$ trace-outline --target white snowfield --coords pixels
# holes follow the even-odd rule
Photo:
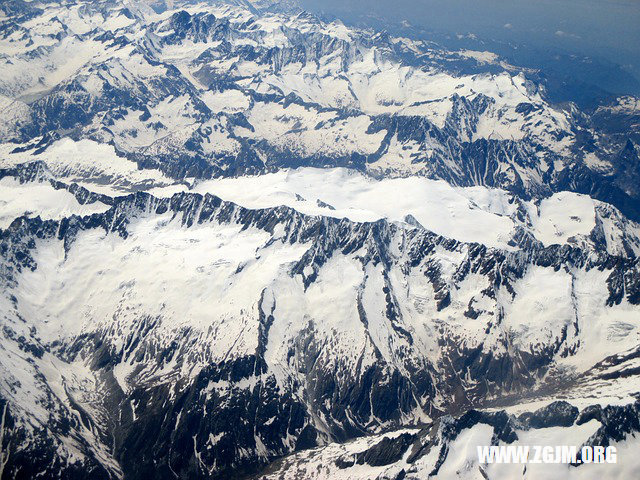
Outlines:
[[[356,355],[362,348],[348,346],[360,333],[362,325],[345,325],[341,320],[356,313],[343,311],[355,307],[351,299],[364,283],[364,299],[371,304],[370,324],[376,317],[375,283],[382,282],[382,272],[374,268],[363,272],[355,261],[358,254],[333,258],[321,269],[319,279],[305,293],[300,278],[288,276],[287,265],[299,259],[310,246],[269,243],[270,235],[264,231],[240,230],[240,226],[210,224],[185,228],[167,214],[143,216],[131,225],[129,238],[123,239],[116,234],[93,230],[79,234],[71,251],[65,254],[62,242],[44,241],[37,249],[37,270],[24,270],[19,281],[18,306],[26,318],[39,319],[36,325],[41,339],[48,344],[104,328],[118,341],[143,318],[164,318],[153,331],[160,338],[171,339],[178,330],[188,327],[213,338],[202,343],[211,347],[211,351],[201,353],[214,361],[229,354],[238,355],[255,348],[256,325],[246,324],[257,317],[256,302],[265,287],[277,301],[278,321],[272,326],[273,342],[285,345],[290,341],[277,335],[293,336],[316,316],[316,325],[330,333],[332,329],[357,328],[343,336],[345,343],[343,355]],[[632,347],[638,339],[638,329],[632,324],[636,310],[624,303],[616,307],[604,309],[607,271],[573,272],[554,272],[552,268],[535,267],[515,286],[516,296],[512,302],[498,294],[498,299],[505,311],[505,328],[514,332],[518,347],[553,341],[566,323],[574,322],[575,308],[581,318],[589,318],[592,326],[581,331],[581,355],[565,361],[582,369],[607,356]],[[488,303],[479,292],[488,286],[483,276],[471,276],[454,291],[453,308],[438,313],[428,300],[432,288],[424,276],[410,274],[406,280],[399,271],[390,280],[408,297],[401,302],[408,329],[429,343],[426,333],[443,321],[474,344],[481,340],[482,322],[461,320],[463,311],[473,296]],[[444,271],[452,272],[465,255],[463,249],[455,254],[443,251],[438,256]],[[611,334],[622,321],[629,329],[623,337]],[[379,336],[381,342],[394,333],[386,331]],[[305,311],[310,319],[296,318]],[[186,298],[182,293],[186,289],[193,293]],[[367,293],[369,283],[373,290],[370,298]],[[115,324],[112,312],[119,312]],[[380,343],[381,352],[389,348]]]
[[[359,172],[342,168],[330,169],[301,168],[266,175],[207,180],[195,183],[190,191],[198,193],[210,193],[248,208],[263,208],[285,205],[307,214],[344,218],[359,222],[374,221],[384,218],[393,221],[407,221],[407,216],[412,216],[423,227],[440,235],[464,242],[473,242],[504,249],[514,249],[510,243],[516,227],[524,224],[515,217],[520,204],[528,214],[531,224],[528,228],[536,239],[546,246],[557,244],[569,244],[580,245],[596,226],[596,217],[602,221],[607,240],[607,249],[610,253],[625,254],[620,247],[621,236],[628,238],[636,255],[640,252],[640,227],[633,222],[623,221],[623,216],[612,207],[587,196],[569,192],[561,192],[539,202],[521,202],[503,190],[484,187],[453,187],[444,181],[415,177],[388,179],[375,179]],[[162,196],[176,190],[158,188],[150,192]],[[608,217],[599,212],[606,208],[612,212]]]
[[[386,47],[377,46],[372,32],[344,27],[340,22],[328,23],[315,18],[268,13],[253,15],[245,6],[220,3],[175,2],[174,8],[158,15],[140,2],[121,2],[110,9],[51,4],[42,5],[44,12],[0,40],[0,132],[5,139],[18,138],[20,129],[38,111],[37,100],[51,98],[71,105],[77,97],[89,105],[98,104],[111,90],[144,96],[149,115],[140,107],[124,107],[117,115],[97,109],[83,135],[114,144],[123,154],[172,154],[195,134],[214,164],[220,156],[237,155],[242,141],[265,141],[273,148],[296,155],[335,158],[356,154],[369,156],[384,148],[383,157],[366,168],[400,176],[429,170],[428,160],[436,153],[446,155],[448,147],[433,136],[424,145],[394,137],[390,145],[381,147],[388,130],[369,131],[374,116],[422,117],[441,129],[449,122],[458,141],[526,139],[543,147],[535,166],[520,170],[506,162],[503,170],[517,169],[526,182],[537,182],[541,172],[564,169],[561,159],[575,141],[569,113],[551,106],[521,71],[506,70],[501,73],[459,74],[434,66],[432,60],[464,58],[479,65],[503,65],[500,59],[485,52],[436,50],[429,43],[403,38],[390,38],[389,46],[416,57],[418,65],[406,65]],[[197,21],[216,22],[229,30],[223,40],[190,33],[178,38],[174,15],[181,10],[199,16]],[[487,106],[464,119],[457,111],[460,100],[468,103],[487,98]],[[243,114],[251,126],[227,125],[224,115]],[[280,97],[291,94],[302,102],[288,104],[260,99],[270,94]],[[593,154],[584,163],[597,170],[608,164]],[[243,58],[244,47],[254,47],[258,53],[256,60]],[[166,91],[164,83],[169,75],[177,75],[171,93]],[[274,59],[261,59],[271,47],[279,49]],[[301,37],[305,55],[295,58]],[[228,79],[232,86],[217,85],[216,78]],[[126,41],[111,41],[112,36]]]
[[[307,167],[260,175],[178,182],[153,169],[138,169],[136,164],[118,155],[114,147],[89,140],[74,141],[65,137],[37,155],[31,152],[11,153],[16,145],[0,144],[0,169],[34,161],[44,161],[54,177],[68,183],[77,183],[92,191],[112,196],[124,195],[138,191],[147,191],[158,197],[167,197],[181,191],[213,195],[251,209],[267,208],[286,205],[306,214],[348,219],[359,222],[374,221],[384,218],[393,221],[406,222],[409,215],[426,229],[443,236],[465,242],[473,242],[504,249],[515,249],[512,240],[517,227],[524,228],[545,246],[557,244],[588,245],[590,235],[598,223],[602,227],[608,253],[627,256],[624,244],[636,255],[640,254],[640,225],[626,219],[616,208],[587,196],[570,192],[560,192],[540,201],[523,201],[503,190],[486,187],[454,187],[443,181],[414,176],[399,178],[373,178],[364,173],[343,168],[322,169]],[[0,184],[0,201],[13,202],[15,191]],[[17,216],[12,208],[6,207],[5,224]],[[524,221],[518,218],[518,212],[527,216]],[[22,212],[30,210],[25,206]]]
[[[112,196],[125,195],[129,193],[154,187],[173,185],[176,181],[167,177],[158,170],[150,169],[139,169],[135,163],[117,154],[113,146],[89,140],[74,141],[69,138],[63,138],[52,145],[40,154],[32,154],[32,151],[12,153],[16,146],[15,144],[0,144],[0,168],[7,168],[34,161],[43,161],[53,176],[67,183],[76,183],[87,188],[91,191]]]
[[[10,177],[0,178],[0,229],[5,229],[17,218],[23,216],[39,216],[43,219],[52,219],[59,220],[74,214],[82,216],[94,213],[100,213],[108,210],[109,206],[99,202],[82,205],[72,194],[65,190],[57,190],[47,183],[26,183],[22,184]]]
[[[472,273],[461,283],[453,277],[467,255],[468,246],[462,245],[451,251],[438,247],[432,257],[442,271],[442,281],[452,287],[450,306],[440,312],[436,307],[433,286],[425,275],[426,263],[408,267],[406,230],[398,230],[392,244],[397,245],[390,270],[386,274],[380,265],[362,264],[363,249],[344,255],[337,252],[319,269],[317,279],[306,289],[301,275],[290,275],[291,268],[312,245],[287,242],[279,226],[272,234],[256,228],[244,228],[233,220],[228,223],[212,221],[185,227],[181,217],[144,211],[133,215],[126,238],[98,227],[78,233],[68,252],[58,239],[39,240],[34,251],[36,270],[24,269],[7,293],[15,297],[15,307],[3,294],[3,321],[17,333],[28,336],[30,329],[36,329],[38,342],[56,349],[96,335],[122,353],[112,374],[125,393],[134,385],[151,385],[192,378],[206,365],[251,354],[258,346],[260,312],[273,315],[264,359],[282,389],[294,379],[304,382],[290,353],[305,330],[313,328],[315,341],[326,346],[316,361],[329,367],[338,367],[347,375],[355,375],[377,360],[376,351],[391,365],[403,371],[410,365],[446,360],[446,351],[439,346],[438,339],[456,338],[459,346],[496,353],[508,349],[533,352],[547,347],[566,334],[565,346],[576,349],[571,356],[555,358],[554,370],[583,373],[605,358],[635,348],[640,340],[637,307],[624,301],[612,307],[606,307],[608,269],[556,271],[551,267],[531,267],[524,278],[514,283],[515,297],[501,287],[494,300],[483,293],[490,284],[488,277]],[[39,406],[46,398],[36,372],[42,373],[48,387],[60,392],[61,403],[68,396],[101,419],[101,412],[92,399],[100,397],[101,384],[88,367],[89,356],[79,355],[72,361],[63,361],[47,353],[40,362],[29,363],[30,354],[17,349],[13,340],[2,337],[2,392],[13,386],[14,414],[27,424],[41,425],[48,414]],[[409,344],[386,316],[384,299],[379,293],[386,286],[391,287],[398,303],[400,327],[412,336]],[[224,394],[233,388],[249,389],[264,377],[259,374],[235,385],[216,381],[208,387]],[[177,344],[179,354],[164,362],[157,362],[151,353]],[[628,400],[628,390],[616,392],[615,381],[607,384],[602,395]],[[430,417],[418,410],[406,422],[428,422]],[[504,318],[499,328],[487,329],[499,311]],[[473,320],[463,314],[470,304],[480,312]],[[66,455],[73,456],[75,439],[65,440]],[[93,448],[102,455],[107,447],[93,438]],[[358,321],[360,302],[368,324]],[[140,342],[131,342],[143,328],[146,333]],[[362,472],[355,471],[354,478],[372,478]]]
[[[435,470],[441,450],[441,445],[434,445],[427,454],[412,464],[407,462],[411,449],[399,461],[383,466],[373,466],[355,463],[356,455],[367,450],[385,438],[393,438],[405,433],[418,433],[410,429],[387,434],[377,435],[342,444],[331,444],[325,447],[301,452],[286,458],[278,463],[278,469],[262,476],[262,480],[297,480],[301,479],[330,480],[368,479],[375,480],[398,478],[404,470],[405,478],[419,480],[434,478],[464,480],[512,480],[519,479],[582,480],[620,479],[633,478],[640,467],[640,461],[637,452],[640,442],[637,438],[631,438],[624,442],[612,442],[611,446],[616,449],[617,463],[594,463],[573,467],[566,464],[540,463],[483,464],[479,462],[477,447],[492,445],[493,428],[483,423],[461,432],[456,439],[448,444],[447,457],[437,470],[437,474],[431,475]],[[600,425],[595,419],[582,425],[570,427],[552,427],[535,430],[516,430],[519,440],[513,446],[529,446],[533,458],[534,446],[576,446],[578,451]],[[335,464],[339,459],[348,464],[340,468]],[[507,446],[501,440],[498,446]]]

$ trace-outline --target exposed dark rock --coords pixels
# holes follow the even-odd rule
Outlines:
[[[572,426],[578,415],[579,410],[575,407],[564,401],[557,401],[531,413],[524,413],[517,418],[525,427],[530,428],[567,427]]]

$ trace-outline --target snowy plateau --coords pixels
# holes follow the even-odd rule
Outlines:
[[[451,50],[407,31],[406,37],[350,26],[304,12],[292,1],[3,0],[0,13],[0,477],[80,479],[515,479],[569,479],[636,478],[640,463],[640,99],[624,96],[586,112],[571,103],[551,104],[539,77],[488,51]],[[478,463],[476,445],[615,445],[618,464],[491,465]]]

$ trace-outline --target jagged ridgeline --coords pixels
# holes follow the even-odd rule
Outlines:
[[[4,116],[0,140],[26,144],[17,150],[47,155],[47,147],[63,136],[113,145],[119,153],[147,168],[157,168],[174,178],[243,175],[301,166],[346,166],[386,177],[416,175],[442,179],[454,185],[482,185],[504,188],[526,199],[563,190],[581,192],[615,205],[631,219],[639,220],[638,111],[634,99],[622,98],[593,112],[581,112],[574,105],[552,106],[546,99],[543,86],[527,78],[536,74],[513,66],[493,53],[466,50],[448,51],[424,39],[397,38],[384,33],[348,28],[338,22],[328,23],[306,13],[292,13],[291,4],[280,14],[276,4],[233,6],[218,2],[196,5],[191,1],[158,15],[141,2],[80,2],[64,5],[11,1],[0,28],[7,50],[0,76],[0,101]]]
[[[14,442],[30,445],[8,459],[10,467],[61,468],[59,462],[69,462],[69,470],[144,478],[150,475],[178,476],[239,475],[292,451],[408,424],[426,423],[443,413],[454,413],[505,395],[523,395],[532,390],[561,391],[567,387],[566,369],[597,348],[603,360],[621,344],[592,338],[593,322],[625,311],[637,316],[640,286],[637,260],[584,251],[569,246],[537,247],[511,252],[446,239],[423,229],[381,221],[368,223],[305,215],[286,207],[251,211],[209,195],[177,194],[167,200],[140,193],[114,199],[106,212],[48,221],[21,216],[1,233],[3,258],[5,359],[18,368],[4,372],[18,402],[9,408]],[[571,377],[572,389],[614,370],[625,379],[625,363],[633,360],[613,355],[608,366]],[[564,304],[540,305],[523,324],[521,309],[542,300],[540,288],[567,288]],[[77,464],[70,455],[81,455]]]
[[[592,112],[550,104],[536,76],[489,52],[445,49],[426,40],[352,28],[273,2],[83,1],[65,3],[12,0],[0,6],[0,476],[11,478],[424,478],[431,474],[447,479],[465,473],[500,479],[496,471],[472,460],[460,466],[467,445],[555,442],[637,448],[640,336],[638,100],[625,96]],[[576,477],[589,466],[570,467]]]

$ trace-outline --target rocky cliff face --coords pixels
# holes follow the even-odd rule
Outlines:
[[[6,53],[0,87],[4,115],[0,141],[25,143],[21,150],[46,154],[47,148],[59,138],[90,139],[114,145],[119,154],[136,161],[140,166],[158,168],[173,178],[235,176],[300,166],[357,168],[383,177],[417,175],[443,179],[454,185],[482,185],[506,189],[524,198],[542,196],[569,189],[613,204],[636,221],[640,216],[634,179],[638,176],[637,138],[628,101],[599,110],[595,115],[584,114],[572,106],[559,108],[546,102],[543,88],[489,52],[447,51],[432,43],[350,28],[303,13],[278,13],[273,7],[219,4],[195,5],[188,3],[158,15],[142,3],[103,1],[61,6],[17,2],[0,26]],[[72,51],[74,62],[62,62]]]
[[[290,452],[392,428],[424,423],[501,397],[562,389],[562,383],[593,374],[583,368],[636,344],[636,327],[630,319],[637,314],[640,282],[637,260],[566,246],[542,247],[538,242],[514,252],[446,239],[419,227],[383,221],[367,223],[305,215],[286,207],[250,211],[210,195],[180,193],[166,199],[139,193],[112,199],[106,212],[54,220],[20,217],[2,232],[4,308],[3,375],[15,401],[8,409],[24,451],[40,454],[42,467],[61,468],[48,460],[56,449],[70,476],[101,473],[139,479],[150,475],[196,477],[242,475]],[[608,368],[624,379],[627,359],[616,359]],[[25,461],[16,455],[10,464],[16,469]],[[593,337],[593,331],[608,332],[606,339]]]
[[[463,457],[465,442],[472,438],[482,444],[516,446],[521,441],[552,441],[560,438],[554,430],[571,430],[577,451],[576,460],[571,469],[565,468],[567,478],[586,478],[593,472],[585,472],[592,466],[584,464],[580,453],[583,446],[609,446],[623,440],[633,438],[638,430],[638,403],[607,408],[605,413],[601,407],[596,405],[585,408],[581,411],[567,402],[557,401],[531,412],[515,415],[502,410],[490,412],[471,410],[458,418],[442,417],[425,429],[412,429],[371,437],[364,440],[304,452],[275,463],[261,478],[295,479],[299,478],[358,477],[364,472],[373,473],[372,478],[416,479],[436,477],[451,478],[511,478],[544,472],[544,467],[535,463],[526,466],[489,463],[480,463],[476,455]],[[634,457],[626,456],[625,461],[630,471],[637,467]],[[603,465],[603,471],[613,465]],[[532,447],[531,458],[535,455]]]

